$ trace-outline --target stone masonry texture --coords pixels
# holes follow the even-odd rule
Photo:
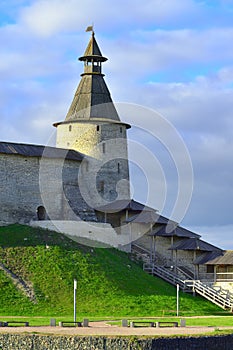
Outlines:
[[[74,215],[79,215],[81,219],[92,221],[95,216],[94,211],[88,206],[80,192],[78,178],[80,162],[68,160],[33,157],[25,157],[17,155],[0,155],[0,199],[1,205],[0,216],[0,220],[14,223],[15,222],[26,223],[32,220],[37,220],[37,207],[44,206],[49,218],[54,220],[58,219],[69,220],[73,219]]]
[[[93,203],[93,207],[103,206],[109,201],[111,201],[130,198],[129,173],[126,127],[124,124],[104,123],[80,123],[74,122],[61,124],[57,128],[57,147],[70,148],[90,156],[89,161],[89,167],[85,168],[86,172],[86,176],[87,187],[89,187],[91,192],[91,199]],[[119,183],[122,188],[117,188]],[[96,185],[98,194],[95,191]]]
[[[89,337],[67,336],[53,336],[31,335],[0,334],[0,349],[3,350],[173,350],[175,349],[190,350],[194,349],[229,350],[233,348],[233,335],[209,337],[208,336],[198,337],[157,338],[139,339],[134,336],[124,337]]]

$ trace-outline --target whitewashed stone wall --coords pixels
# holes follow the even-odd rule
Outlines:
[[[29,225],[36,227],[40,227],[51,230],[63,233],[64,234],[73,240],[78,242],[84,244],[95,247],[95,246],[106,247],[114,247],[119,249],[125,251],[129,252],[131,248],[130,245],[130,237],[127,235],[118,235],[111,225],[106,223],[87,222],[81,221],[79,222],[75,221],[53,220],[51,221],[32,221]]]
[[[62,123],[57,126],[57,147],[70,148],[90,156],[82,166],[83,178],[85,182],[84,187],[89,189],[86,200],[92,207],[96,208],[100,206],[105,205],[109,202],[121,199],[129,199],[130,195],[128,155],[126,132],[126,125],[120,124],[88,121],[87,123],[74,122],[68,123]]]
[[[127,139],[126,130],[126,125],[119,123],[116,124],[112,123],[96,122],[90,121],[81,123],[73,121],[69,123],[67,122],[62,123],[57,126],[57,137],[56,146],[62,148],[66,148],[73,149],[80,152],[90,156],[94,156],[97,158],[96,150],[95,147],[100,143],[112,139]],[[125,154],[127,157],[127,148]]]
[[[50,219],[72,219],[78,214],[83,219],[91,220],[95,218],[94,211],[87,205],[79,191],[78,180],[78,175],[80,162],[68,160],[65,161],[57,159],[42,158],[36,157],[25,157],[17,155],[5,155],[1,154],[0,157],[0,220],[13,223],[16,222],[26,223],[33,219],[37,220],[37,207],[44,206]]]

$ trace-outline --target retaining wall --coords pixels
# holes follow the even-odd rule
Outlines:
[[[0,334],[0,349],[3,350],[69,350],[146,350],[172,350],[176,349],[189,350],[196,349],[227,350],[233,348],[233,335],[209,337],[188,337],[184,338],[180,337],[176,338],[160,338],[138,339],[134,336],[125,338],[121,337],[113,337],[109,338],[105,337],[89,337],[67,336],[56,336],[28,335]]]
[[[101,246],[101,244],[117,248],[124,251],[130,251],[130,235],[124,234],[118,235],[112,226],[108,223],[103,223],[82,221],[78,221],[46,220],[41,221],[31,221],[30,225],[34,227],[39,227],[51,230],[62,233],[75,241],[82,243],[82,239],[88,239],[88,242],[85,243],[94,246]]]

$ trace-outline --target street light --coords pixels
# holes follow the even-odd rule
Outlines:
[[[74,279],[74,322],[76,322],[76,295],[77,285],[77,281],[78,280]]]
[[[179,316],[179,284],[177,284],[177,316]]]

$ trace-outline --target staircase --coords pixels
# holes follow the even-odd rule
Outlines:
[[[199,280],[195,280],[193,273],[186,268],[182,266],[176,267],[175,269],[167,266],[165,262],[166,259],[159,254],[154,257],[155,261],[151,263],[151,256],[150,251],[139,245],[133,244],[132,247],[132,251],[135,255],[137,259],[139,259],[144,262],[143,267],[144,271],[148,273],[159,277],[171,284],[175,286],[178,285],[185,292],[190,292],[194,294],[196,293],[215,304],[224,309],[233,312],[233,293],[220,287],[212,286],[208,285],[204,283]]]
[[[195,279],[194,274],[194,273],[190,271],[190,270],[183,266],[178,266],[180,267],[177,267],[178,272],[179,272],[185,276],[186,278],[187,280],[187,278],[190,279]]]
[[[228,311],[233,312],[233,294],[228,291],[221,288],[220,289],[216,289],[205,284],[200,281],[201,280],[190,279],[190,275],[178,267],[175,272],[163,266],[158,266],[152,263],[144,263],[143,268],[147,273],[158,276],[176,287],[177,283],[184,292],[193,292],[193,294],[197,293],[206,299],[217,305],[225,310],[230,310]],[[182,272],[183,277],[179,276]]]
[[[144,263],[148,263],[149,264],[151,260],[151,255],[150,251],[145,248],[135,244],[132,244],[131,249],[131,256],[136,258],[134,259],[138,261],[140,260]]]
[[[201,281],[197,280],[193,280],[191,281],[187,281],[187,283],[193,290],[193,291],[197,293],[203,297],[217,305],[225,310],[230,310],[228,311],[233,312],[233,294],[228,291],[225,290],[225,293],[221,293],[221,292],[212,287],[210,287],[202,283]]]
[[[162,266],[158,266],[152,263],[144,263],[143,268],[144,271],[150,274],[155,275],[163,279],[171,284],[175,286],[178,284],[182,290],[184,290],[188,288],[188,290],[190,289],[189,286],[186,286],[185,282],[186,281],[181,278],[178,275],[167,268]]]
[[[167,265],[168,263],[166,258],[157,252],[156,252],[155,256],[152,257],[151,252],[147,249],[146,248],[141,246],[134,243],[131,247],[131,252],[134,256],[135,254],[136,259],[139,260],[143,261],[145,263],[150,263],[152,259],[158,265]]]

